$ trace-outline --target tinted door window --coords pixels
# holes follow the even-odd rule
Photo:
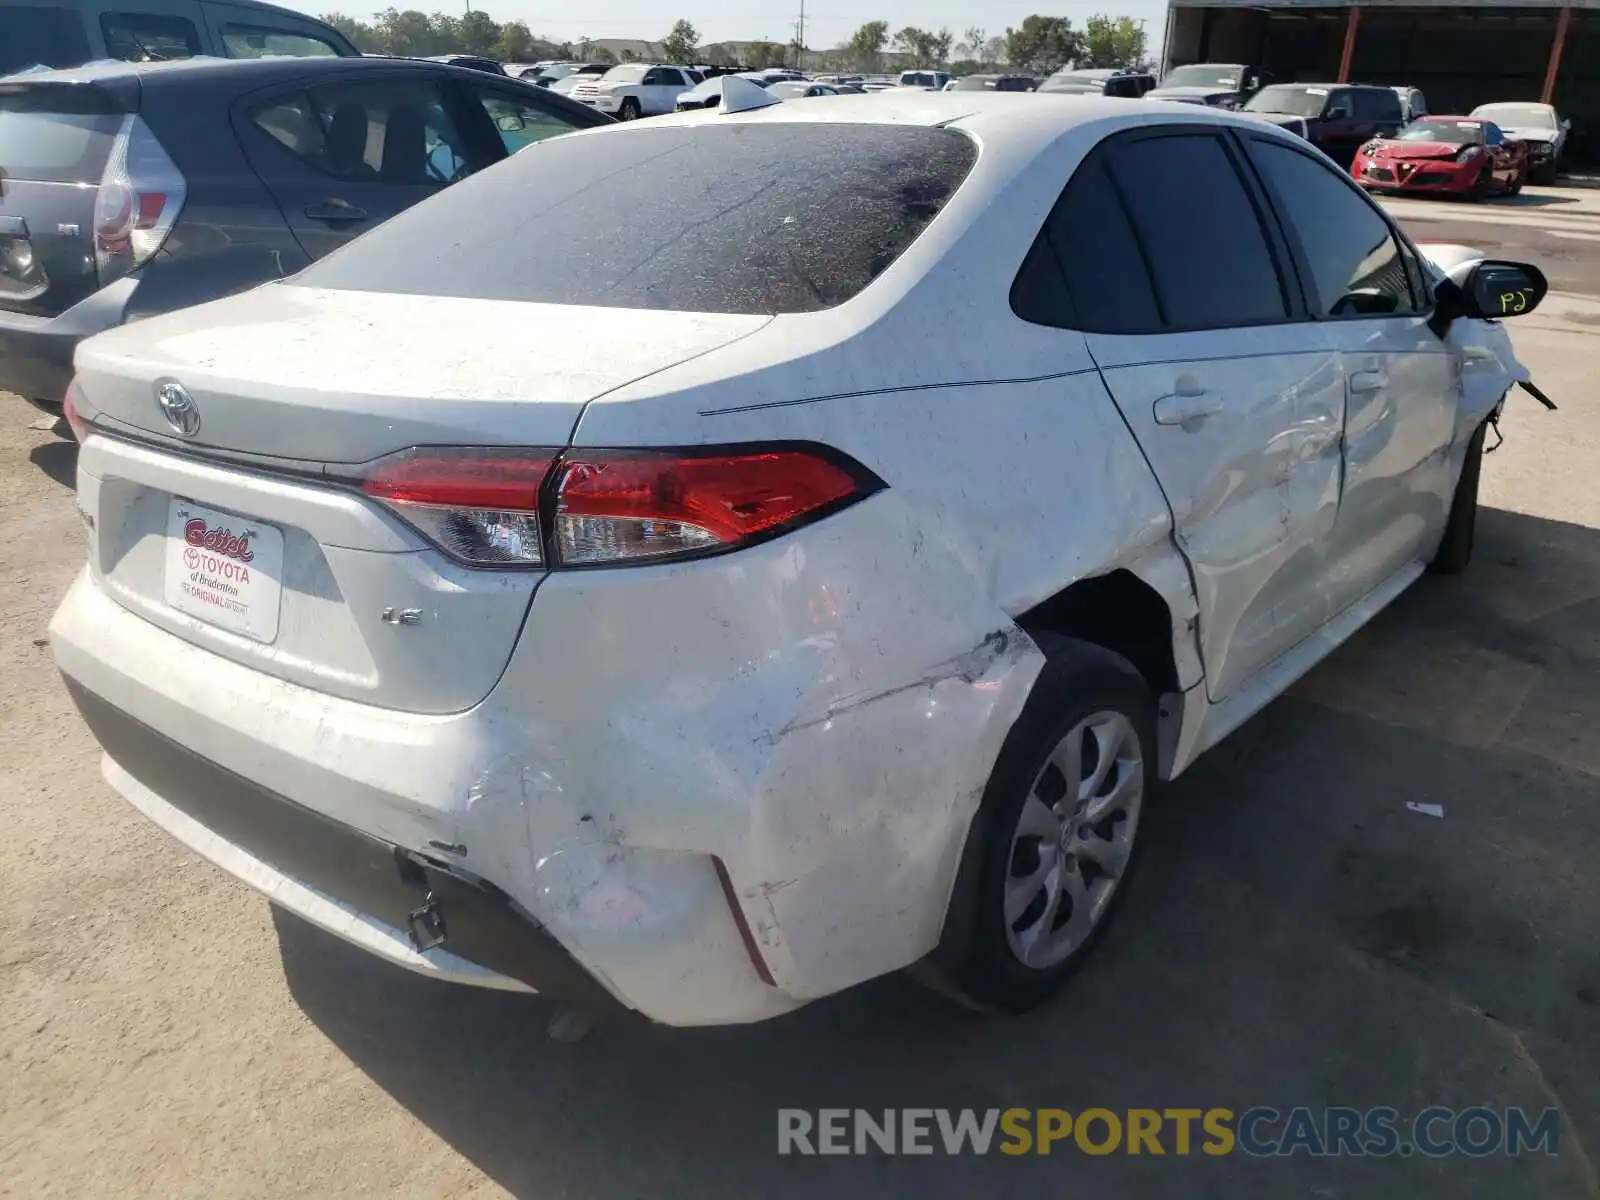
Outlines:
[[[1384,90],[1360,90],[1353,93],[1354,115],[1356,120],[1363,123],[1400,122],[1402,118],[1399,96],[1385,88]]]
[[[200,52],[200,41],[194,25],[185,18],[142,13],[104,13],[99,17],[109,57],[131,62],[147,62],[189,58]]]
[[[496,91],[474,88],[477,98],[493,123],[508,155],[544,139],[572,131],[580,126],[519,98],[515,98]]]
[[[1107,161],[1152,275],[1164,326],[1176,329],[1237,326],[1286,319],[1289,313],[1286,297],[1255,205],[1221,140],[1207,133],[1142,138],[1116,145]],[[1076,231],[1080,242],[1100,239],[1102,230],[1088,225]]]
[[[663,68],[657,68],[648,72],[643,81],[645,86],[662,86],[679,83],[680,79],[675,71],[671,72]]]
[[[321,57],[338,56],[338,51],[331,42],[310,34],[256,26],[229,24],[222,27],[221,36],[225,52],[229,57],[242,59],[270,56]]]
[[[1309,270],[1308,300],[1317,313],[1337,317],[1408,313],[1417,311],[1416,299],[1393,231],[1371,202],[1321,161],[1279,143],[1251,139],[1252,153]]]
[[[4,8],[5,37],[0,40],[0,76],[33,66],[64,67],[80,64],[88,60],[90,51],[80,15],[76,9],[64,9],[21,6]]]
[[[1155,332],[1164,326],[1146,264],[1119,195],[1106,170],[1103,155],[1094,155],[1078,169],[1049,217],[1012,289],[1012,306],[1017,315],[1033,323],[1105,333]]]
[[[430,79],[376,80],[329,85],[274,99],[252,112],[253,123],[314,171],[338,180],[443,185],[463,177],[471,168],[466,145],[444,105],[439,88]]]

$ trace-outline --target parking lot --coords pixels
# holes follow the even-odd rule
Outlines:
[[[975,1017],[891,977],[757,1027],[677,1031],[617,1020],[575,1045],[544,1037],[551,1009],[538,999],[447,987],[402,973],[300,923],[169,841],[101,782],[97,749],[60,686],[46,641],[46,622],[84,555],[72,491],[74,447],[14,396],[0,400],[0,882],[0,1195],[331,1196],[1036,1196],[1573,1197],[1600,1193],[1600,739],[1600,411],[1591,379],[1600,337],[1600,191],[1572,186],[1487,205],[1396,202],[1392,209],[1417,239],[1465,241],[1546,266],[1555,293],[1513,332],[1519,353],[1560,412],[1515,392],[1502,425],[1507,440],[1485,464],[1477,556],[1465,576],[1427,579],[1166,791],[1127,911],[1093,961],[1059,1000],[1024,1018]],[[1069,1147],[1027,1158],[783,1158],[775,1153],[779,1107],[1287,1108],[1302,1105],[1559,1108],[1560,1154],[1514,1158],[1088,1157]]]

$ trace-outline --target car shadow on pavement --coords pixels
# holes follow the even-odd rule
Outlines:
[[[1578,198],[1544,193],[1524,191],[1514,196],[1499,196],[1483,201],[1488,207],[1509,208],[1538,208],[1574,204],[1578,202]]]
[[[302,1011],[373,1081],[503,1188],[518,1196],[1070,1195],[1076,1197],[1291,1195],[1592,1196],[1596,1176],[1579,1143],[1600,1144],[1600,761],[1600,532],[1486,508],[1473,567],[1458,579],[1425,579],[1307,678],[1192,768],[1150,816],[1143,868],[1115,929],[1061,997],[1025,1018],[961,1012],[897,976],[876,981],[778,1020],[747,1028],[671,1030],[619,1016],[576,1045],[545,1039],[551,1006],[530,997],[457,988],[405,974],[274,909],[287,981]],[[1245,1108],[1391,1105],[1409,1115],[1429,1105],[1558,1108],[1565,1114],[1558,1156],[1272,1158],[1177,1154],[1169,1127],[1165,1155],[1092,1157],[1063,1142],[1047,1157],[779,1157],[778,1108]]]
[[[33,446],[28,455],[30,461],[42,472],[62,487],[74,491],[76,484],[76,469],[78,454],[78,443],[74,440],[58,441]]]

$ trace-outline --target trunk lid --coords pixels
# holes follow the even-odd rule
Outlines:
[[[47,316],[56,315],[90,295],[101,286],[96,264],[94,225],[97,190],[118,135],[129,113],[137,107],[137,85],[120,90],[85,81],[64,82],[51,78],[0,82],[0,309]]]
[[[91,407],[122,426],[168,439],[174,435],[156,401],[156,385],[169,380],[181,384],[199,408],[200,428],[185,445],[291,460],[357,464],[412,445],[565,446],[583,404],[596,396],[742,337],[767,323],[769,317],[610,309],[463,298],[338,291],[274,283],[237,296],[112,330],[82,344],[76,358],[77,377]]]
[[[760,328],[769,318],[581,308],[463,299],[341,292],[271,283],[247,294],[107,332],[79,347],[74,403],[102,429],[142,438],[89,436],[79,456],[79,499],[90,520],[90,572],[107,594],[154,625],[224,657],[321,692],[407,712],[444,713],[465,710],[489,693],[506,665],[543,570],[467,567],[444,554],[391,509],[330,477],[353,474],[339,469],[415,445],[564,447],[585,401]],[[156,399],[162,381],[180,384],[199,411],[199,428],[181,442]]]

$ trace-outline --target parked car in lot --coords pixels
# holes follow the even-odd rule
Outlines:
[[[572,89],[582,84],[593,82],[604,76],[611,68],[613,64],[597,63],[584,65],[570,74],[549,78],[542,76],[536,78],[535,82],[559,94],[570,95]]]
[[[1290,128],[1347,168],[1359,148],[1375,139],[1393,137],[1403,125],[1400,98],[1388,87],[1357,85],[1298,83],[1267,85],[1243,105],[1243,111]]]
[[[690,69],[669,65],[629,63],[613,67],[597,79],[587,80],[572,87],[568,94],[573,99],[621,120],[630,120],[673,112],[678,96],[702,81]]]
[[[1415,87],[1400,85],[1392,88],[1401,101],[1402,117],[1404,122],[1409,123],[1429,114],[1427,104],[1423,91]]]
[[[1155,88],[1146,91],[1145,98],[1184,102],[1222,108],[1238,108],[1271,80],[1270,74],[1257,67],[1246,64],[1202,63],[1175,67],[1168,71]]]
[[[455,54],[455,55],[430,56],[427,60],[503,76],[507,74],[502,64],[493,59],[476,55]]]
[[[1020,74],[971,74],[952,80],[946,84],[944,90],[967,91],[1032,92],[1037,88],[1038,82],[1034,77]]]
[[[38,65],[55,68],[76,67],[92,60],[161,61],[204,55],[225,58],[355,56],[360,54],[344,35],[322,21],[257,0],[133,0],[108,6],[77,0],[0,0],[0,77]]]
[[[609,118],[527,84],[418,59],[328,58],[100,65],[0,80],[0,159],[6,173],[0,196],[0,388],[58,410],[69,379],[74,348],[86,336],[123,322],[207,300],[286,275],[466,175],[552,134],[609,123]]]
[[[1110,69],[1079,69],[1066,68],[1055,73],[1038,85],[1038,92],[1073,94],[1100,95],[1128,98],[1136,98],[1145,95],[1156,87],[1156,79],[1149,74]]]
[[[1570,119],[1561,119],[1552,105],[1518,102],[1505,102],[1481,105],[1473,110],[1471,116],[1496,123],[1507,138],[1524,143],[1527,147],[1530,180],[1537,184],[1554,185],[1562,169],[1564,152],[1571,127]]]
[[[765,91],[780,100],[787,100],[840,95],[839,89],[829,84],[803,80],[784,80],[770,84]]]
[[[900,73],[895,82],[895,87],[936,91],[941,90],[951,79],[949,72],[928,70],[907,70]]]
[[[1521,370],[1495,317],[1535,309],[1546,285],[1532,266],[1465,260],[1447,281],[1348,176],[1282,129],[1222,111],[980,94],[903,94],[664,119],[556,139],[446,190],[288,280],[92,339],[80,348],[70,402],[89,555],[49,630],[69,690],[106,752],[104,775],[142,814],[278,903],[397,965],[463,983],[610,997],[671,1025],[758,1020],[910,963],[973,1000],[1018,1010],[1042,1002],[1086,955],[1127,890],[1155,788],[1233,730],[1431,567],[1459,571],[1470,556],[1483,425]]]
[[[1367,190],[1404,193],[1457,195],[1478,198],[1494,194],[1518,194],[1528,175],[1527,149],[1523,143],[1507,140],[1494,122],[1463,117],[1433,116],[1410,123],[1393,138],[1378,138],[1360,147],[1351,166],[1352,177]]]

